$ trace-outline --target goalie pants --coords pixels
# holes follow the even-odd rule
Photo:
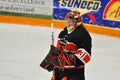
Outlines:
[[[59,69],[55,69],[55,80],[85,80],[84,69],[85,68],[80,68],[82,69],[63,69],[65,70]]]

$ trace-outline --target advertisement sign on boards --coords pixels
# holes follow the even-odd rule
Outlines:
[[[120,0],[54,0],[53,16],[53,19],[60,20],[64,20],[65,15],[70,11],[73,10],[78,10],[81,14],[83,22],[84,23],[95,25],[104,26],[115,28],[120,28]]]

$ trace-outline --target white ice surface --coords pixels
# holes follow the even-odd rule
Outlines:
[[[6,24],[0,24],[0,80],[50,80],[52,73],[50,73],[40,67],[39,66],[39,65],[48,52],[50,47],[51,41],[51,30],[50,28],[36,27],[35,26],[33,27],[24,25]],[[107,36],[92,34],[91,33],[93,46],[92,49],[92,59],[86,66],[86,80],[120,80],[120,39]],[[59,31],[61,30],[55,29],[55,30],[55,43],[57,38]]]

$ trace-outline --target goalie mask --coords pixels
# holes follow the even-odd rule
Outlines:
[[[79,11],[70,11],[70,13],[69,11],[65,17],[66,23],[67,21],[67,26],[71,26],[74,22],[74,27],[75,27],[79,26],[82,22],[82,19]],[[74,21],[73,22],[73,23],[70,22]],[[71,23],[71,24],[70,25],[70,23]]]

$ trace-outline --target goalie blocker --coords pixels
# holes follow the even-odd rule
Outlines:
[[[44,58],[40,65],[41,67],[49,71],[52,71],[54,69],[54,65],[51,63],[50,58],[52,54],[52,51],[57,51],[58,49],[52,45],[51,44],[50,50],[46,57]]]

